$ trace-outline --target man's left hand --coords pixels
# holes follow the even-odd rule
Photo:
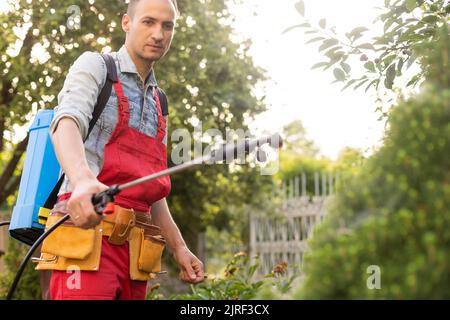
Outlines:
[[[205,276],[203,263],[186,247],[181,247],[174,250],[174,257],[181,269],[180,274],[180,279],[185,282],[195,284],[204,281]]]

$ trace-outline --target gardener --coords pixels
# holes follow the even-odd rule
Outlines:
[[[161,253],[165,240],[181,270],[179,279],[191,283],[198,283],[204,280],[203,264],[188,248],[171,216],[166,200],[171,187],[169,177],[163,177],[141,186],[135,187],[118,195],[111,213],[103,218],[95,213],[91,200],[93,194],[105,190],[111,185],[124,183],[167,168],[167,112],[163,113],[156,88],[157,84],[153,70],[154,63],[162,58],[168,51],[172,42],[177,14],[177,0],[130,0],[127,12],[122,19],[122,27],[126,34],[125,44],[118,52],[112,54],[116,64],[119,81],[115,84],[108,102],[87,141],[83,144],[98,96],[106,81],[107,65],[99,53],[86,52],[79,57],[71,68],[58,98],[59,102],[50,130],[56,153],[66,177],[59,194],[59,200],[52,212],[48,222],[68,211],[73,225],[60,227],[44,243],[38,270],[53,270],[50,285],[50,299],[145,299],[148,280],[153,278],[159,270]]]

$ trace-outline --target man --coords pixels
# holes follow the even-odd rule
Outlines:
[[[164,177],[122,193],[116,199],[115,218],[106,223],[103,218],[95,213],[91,200],[93,194],[105,190],[110,185],[124,183],[141,175],[163,170],[167,165],[166,145],[167,141],[167,115],[163,115],[156,88],[156,81],[153,69],[154,63],[162,58],[168,51],[172,42],[177,14],[177,0],[130,0],[127,12],[122,19],[122,27],[126,35],[125,45],[117,52],[112,54],[117,67],[119,82],[115,84],[108,102],[100,118],[84,144],[96,100],[106,81],[106,65],[100,54],[87,52],[80,56],[71,68],[58,98],[59,102],[50,130],[56,154],[66,177],[59,194],[59,201],[54,211],[68,212],[76,228],[65,227],[72,237],[83,239],[73,243],[66,258],[56,255],[47,264],[41,263],[38,269],[53,270],[50,285],[51,299],[145,299],[147,280],[152,278],[156,252],[160,249],[159,242],[163,237],[180,267],[180,280],[191,283],[198,283],[204,280],[203,264],[187,247],[170,213],[166,200],[170,187],[170,177]],[[84,262],[75,266],[88,265],[87,260],[91,259],[97,245],[101,245],[101,256],[97,260],[95,268],[81,267],[80,279],[74,279],[71,273],[51,265],[52,261],[82,261],[70,259],[75,251],[86,252]],[[91,239],[93,229],[102,239],[87,249],[79,244]],[[56,247],[55,251],[60,251],[63,243],[49,237],[44,247]],[[140,218],[142,226],[150,226],[149,216],[152,224],[160,227],[162,237],[158,237],[156,228],[137,228]],[[146,244],[151,247],[147,258],[141,256]],[[120,242],[122,234],[128,234],[125,242]],[[69,238],[68,233],[61,236],[64,242]],[[105,235],[109,225],[109,235]],[[145,268],[151,262],[152,267]],[[119,226],[124,227],[118,232]]]

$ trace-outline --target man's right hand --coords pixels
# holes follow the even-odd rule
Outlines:
[[[99,224],[102,220],[102,216],[97,214],[94,209],[92,202],[92,196],[96,193],[104,191],[109,188],[94,178],[82,179],[75,185],[71,196],[67,204],[70,216],[75,225],[84,229],[88,229],[93,228]]]

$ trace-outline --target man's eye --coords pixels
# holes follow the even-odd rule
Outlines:
[[[151,25],[149,24],[153,24],[153,21],[149,20],[144,21],[144,24]]]

